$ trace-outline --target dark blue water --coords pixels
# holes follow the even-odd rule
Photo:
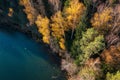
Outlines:
[[[52,56],[48,53],[48,51],[43,45],[39,44],[35,41],[33,40],[29,37],[24,34],[23,34],[19,32],[12,31],[12,32],[8,30],[1,30],[0,28],[0,80],[65,80],[63,73],[61,72],[59,67],[57,66],[55,61]]]

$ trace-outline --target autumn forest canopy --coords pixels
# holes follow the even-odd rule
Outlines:
[[[22,11],[23,10],[29,22],[29,27],[33,26],[37,28],[37,30],[42,36],[42,41],[46,44],[50,46],[53,51],[53,52],[58,53],[61,57],[65,59],[70,63],[74,64],[73,66],[77,67],[76,71],[73,70],[70,74],[69,71],[68,74],[72,80],[120,80],[120,28],[120,0],[18,0],[18,4],[23,7]],[[14,8],[10,7],[8,10],[8,14],[7,15],[12,18],[15,13],[14,12]],[[75,77],[71,77],[71,76],[76,75]]]

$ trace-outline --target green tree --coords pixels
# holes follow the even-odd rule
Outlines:
[[[120,80],[120,72],[118,70],[116,74],[109,73],[108,71],[106,78],[106,80]]]
[[[76,46],[76,52],[72,51],[74,52],[74,56],[76,57],[76,60],[78,64],[84,64],[85,61],[89,59],[91,55],[98,54],[100,50],[101,52],[102,48],[103,50],[105,46],[104,42],[104,38],[103,35],[99,35],[97,31],[93,28],[88,29],[85,33],[84,31],[82,34],[82,38],[79,40],[77,40],[74,42]]]
[[[75,31],[75,39],[73,41],[71,49],[71,54],[73,58],[76,58],[77,57],[80,52],[81,54],[81,50],[77,48],[80,47],[79,42],[79,41],[82,37],[82,32],[84,32],[86,30],[87,26],[87,19],[86,12],[81,18],[79,24],[76,28]]]

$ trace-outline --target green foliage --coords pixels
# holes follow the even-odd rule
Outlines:
[[[80,43],[79,45],[79,40],[75,40],[73,43],[71,50],[71,56],[76,59],[77,59],[77,58],[79,54],[80,52],[81,54]],[[77,62],[78,62],[78,61],[77,60]]]
[[[116,74],[113,74],[108,72],[106,76],[106,80],[120,80],[120,72],[118,70]]]
[[[70,0],[66,0],[64,4],[65,7],[69,6],[69,4]]]
[[[87,25],[87,19],[86,12],[81,18],[78,26],[76,27],[75,32],[75,38],[72,45],[71,50],[71,54],[73,58],[76,58],[77,57],[80,52],[81,54],[81,50],[77,48],[80,47],[79,42],[79,41],[82,37],[82,31],[83,33],[86,29]],[[77,60],[76,62],[78,62]]]
[[[87,22],[88,19],[87,18],[86,11],[85,14],[81,17],[78,27],[76,29],[75,36],[75,40],[78,40],[82,38],[82,31],[83,33],[86,29],[88,25]]]
[[[99,35],[97,31],[92,28],[88,29],[87,30],[87,31],[82,33],[82,38],[80,40],[76,40],[74,43],[74,47],[72,49],[72,56],[76,58],[78,64],[78,60],[80,64],[85,64],[83,63],[91,57],[89,56],[95,55],[93,54],[98,54],[99,52],[99,51],[103,50],[105,46],[104,42],[104,38],[103,35]]]
[[[51,0],[51,1],[53,5],[49,5],[52,4],[47,0],[40,0],[43,1],[43,5],[39,4],[40,3],[36,1],[38,0],[30,1],[32,0],[16,0],[12,1],[8,0],[0,0],[0,9],[1,19],[5,17],[6,20],[2,21],[9,22],[16,25],[21,26],[21,28],[30,30],[36,33],[42,33],[42,37],[44,42],[49,44],[53,50],[57,53],[65,53],[70,52],[72,57],[75,59],[75,63],[78,65],[82,64],[86,64],[85,62],[97,54],[98,55],[105,47],[104,38],[102,34],[101,36],[100,34],[107,33],[104,36],[109,35],[113,34],[112,30],[113,31],[115,32],[115,36],[108,36],[108,41],[106,39],[106,42],[110,42],[112,44],[111,38],[112,39],[120,36],[117,34],[116,33],[119,32],[119,20],[117,16],[115,16],[119,14],[119,0],[101,0],[100,4],[99,1],[95,0],[60,0],[61,2],[61,6],[59,5],[57,6],[58,2],[55,0]],[[120,74],[119,70],[116,74],[112,74],[112,72],[116,72],[118,69],[119,62],[117,56],[119,57],[119,52],[113,49],[109,51],[106,51],[106,54],[108,53],[108,55],[105,55],[108,59],[108,61],[111,64],[107,64],[104,59],[101,60],[104,60],[100,68],[101,68],[103,73],[102,78],[106,78],[106,80],[120,80]],[[82,76],[80,80],[91,80],[95,79],[95,74],[93,68],[85,66],[85,67],[81,68],[79,75]],[[61,10],[54,13],[54,10],[50,10],[52,6],[60,7]],[[45,9],[45,16],[42,15],[41,9]],[[19,1],[21,1],[23,6],[18,6]],[[30,28],[28,23],[28,21],[29,20],[30,21],[32,25],[33,24]],[[62,58],[66,58],[66,56],[61,56]],[[40,7],[42,8],[37,8],[37,6],[42,6]],[[35,25],[34,24],[36,20],[37,25]],[[111,31],[108,34],[107,31]],[[24,17],[27,16],[28,20],[26,18]],[[6,21],[7,19],[6,18],[8,17],[8,21]],[[118,10],[117,8],[116,10],[117,6],[118,4]],[[94,27],[95,28],[90,28],[90,27]],[[34,4],[38,3],[38,5]],[[10,17],[6,15],[8,14]],[[114,39],[114,41],[116,40],[118,39]],[[104,79],[100,79],[98,80],[102,80]],[[24,14],[25,11],[26,15]],[[37,16],[40,15],[41,17]],[[62,54],[65,55],[67,54]]]
[[[116,70],[108,64],[107,65],[104,61],[101,66],[101,68],[105,75],[107,72],[114,72]]]
[[[100,50],[101,52],[102,48],[103,50],[105,46],[104,42],[104,38],[103,35],[99,35],[97,31],[92,28],[89,29],[81,35],[83,36],[82,39],[80,41],[80,49],[82,50],[82,54],[79,55],[79,58],[80,62],[84,63],[87,59],[89,59],[91,55],[98,54]]]
[[[96,74],[95,70],[91,67],[84,67],[80,70],[79,74],[80,78],[80,80],[95,80]]]
[[[92,0],[83,0],[83,4],[84,2],[85,6],[90,7],[91,3],[92,5]]]
[[[89,10],[87,8],[84,12],[83,16],[80,18],[80,21],[78,25],[75,30],[75,36],[74,34],[75,38],[73,41],[71,49],[71,53],[72,57],[76,59],[77,58],[78,60],[78,56],[81,52],[81,49],[79,49],[80,45],[79,46],[79,41],[82,37],[82,32],[85,32],[86,30],[90,25],[88,15]],[[79,60],[74,61],[77,63],[79,63]]]

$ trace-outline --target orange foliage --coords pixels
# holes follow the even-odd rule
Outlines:
[[[112,66],[117,66],[115,67],[119,66],[120,67],[119,63],[120,61],[120,49],[119,51],[118,47],[114,46],[112,46],[108,49],[105,49],[103,52],[101,56],[102,56],[102,58],[106,63],[111,65]]]
[[[107,29],[111,27],[111,25],[107,25],[110,20],[112,20],[112,15],[111,17],[112,9],[113,8],[108,7],[110,8],[107,7],[105,8],[100,12],[95,13],[93,18],[91,20],[92,26],[98,29],[102,29],[103,30]]]
[[[43,36],[43,41],[48,44],[49,44],[50,36],[49,23],[49,19],[46,17],[42,17],[40,14],[38,17],[37,15],[37,19],[36,22],[35,22],[37,26],[39,31]]]

